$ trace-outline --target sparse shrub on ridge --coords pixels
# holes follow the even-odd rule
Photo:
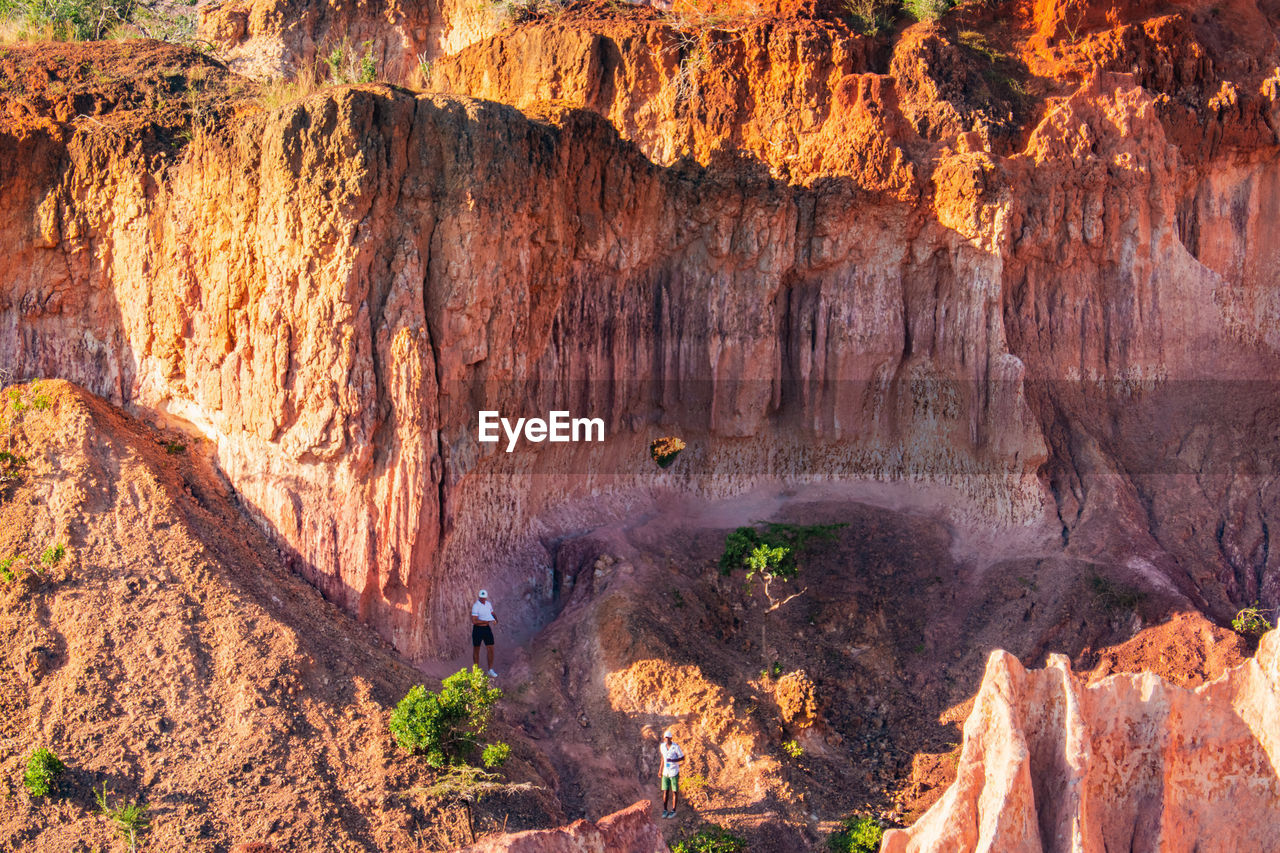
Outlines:
[[[951,0],[905,0],[904,7],[909,14],[918,21],[935,21],[941,18],[952,6]]]
[[[18,39],[50,39],[63,41],[100,40],[132,22],[138,7],[136,0],[0,0],[0,18],[14,25]]]
[[[23,779],[24,787],[32,797],[44,797],[49,795],[52,790],[56,780],[66,769],[65,764],[49,749],[42,747],[33,751],[28,760]]]
[[[890,29],[894,19],[894,4],[889,0],[844,0],[843,8],[850,23],[859,32],[868,36],[876,36]]]
[[[828,837],[827,848],[833,853],[878,853],[884,830],[874,818],[864,815],[849,818],[843,821],[841,829]]]
[[[392,712],[389,725],[393,737],[400,747],[412,753],[424,755],[429,766],[440,768],[463,762],[480,746],[480,738],[486,730],[494,706],[503,693],[500,689],[490,686],[489,676],[477,667],[462,670],[444,679],[440,692],[428,691],[424,685],[413,686]],[[484,759],[497,758],[501,750],[490,752],[486,748]],[[509,748],[502,756],[504,761]]]
[[[344,85],[370,83],[377,79],[377,68],[373,57],[371,41],[365,41],[359,46],[361,53],[345,39],[325,54],[324,62],[329,71],[329,80],[336,85]]]

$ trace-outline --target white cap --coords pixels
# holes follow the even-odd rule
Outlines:
[[[478,594],[479,599],[487,599],[488,595],[487,590],[481,589]]]
[[[663,737],[665,739],[674,737],[674,732],[670,728],[664,732]]]

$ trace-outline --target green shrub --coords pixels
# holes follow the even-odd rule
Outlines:
[[[18,24],[20,38],[50,38],[58,40],[101,40],[113,30],[132,22],[137,6],[136,0],[0,0],[0,17]]]
[[[147,831],[149,824],[146,805],[134,802],[126,802],[121,806],[111,806],[105,782],[100,791],[95,792],[95,798],[101,814],[112,822],[117,831],[128,844],[130,851],[136,851],[138,837]]]
[[[18,388],[10,388],[8,392],[9,400],[11,406],[16,414],[22,414],[27,410],[28,406],[23,397],[22,391]],[[0,0],[1,4],[5,0]]]
[[[1273,628],[1256,601],[1253,606],[1242,609],[1236,615],[1232,622],[1232,627],[1237,633],[1249,637],[1257,637]]]
[[[412,753],[425,755],[429,766],[440,768],[463,761],[479,744],[479,737],[486,731],[493,707],[502,694],[502,690],[490,686],[488,676],[476,666],[458,672],[444,679],[440,692],[431,692],[422,685],[412,687],[392,713],[389,726],[393,737],[400,747]]]
[[[673,853],[739,853],[746,850],[746,843],[744,839],[717,825],[710,824],[701,828],[693,835],[673,845],[671,849]]]
[[[47,566],[52,567],[61,561],[65,555],[65,546],[61,543],[47,547],[41,556],[41,562]]]
[[[8,583],[16,581],[17,573],[14,567],[18,564],[25,560],[25,556],[21,554],[15,554],[0,560],[0,579]]]
[[[511,749],[509,745],[505,743],[494,743],[486,746],[483,751],[482,756],[482,762],[486,768],[491,769],[502,766],[508,759],[510,755]]]
[[[918,21],[935,21],[941,18],[951,7],[951,0],[904,0],[904,8],[910,15]]]
[[[794,738],[783,742],[782,746],[783,750],[792,758],[799,759],[804,753],[803,749]]]
[[[42,747],[35,750],[29,757],[23,779],[24,786],[32,797],[44,797],[50,793],[57,777],[65,771],[65,766],[51,750]]]
[[[747,577],[749,581],[759,577],[769,576],[784,579],[789,579],[795,575],[797,571],[794,560],[786,560],[791,553],[790,549],[783,546],[772,547],[765,543],[761,543],[754,548],[746,559]]]
[[[841,829],[828,837],[827,846],[832,853],[879,853],[883,830],[876,820],[868,816],[855,816],[844,821]]]

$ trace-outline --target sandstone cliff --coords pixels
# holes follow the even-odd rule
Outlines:
[[[223,120],[169,125],[143,117],[84,66],[55,69],[57,96],[0,94],[14,122],[4,128],[0,281],[0,359],[20,376],[59,375],[207,437],[236,492],[308,579],[414,657],[455,649],[473,585],[499,586],[516,621],[533,626],[552,597],[554,540],[674,490],[717,495],[767,481],[898,479],[954,488],[953,514],[995,525],[1042,525],[1044,544],[1122,570],[1225,618],[1242,601],[1276,602],[1274,448],[1255,439],[1274,430],[1280,276],[1263,247],[1279,245],[1274,38],[1223,42],[1224,34],[1273,28],[1263,10],[1208,21],[1190,7],[1162,17],[1137,9],[1067,44],[1011,43],[995,69],[1052,66],[1010,120],[1008,92],[992,83],[986,98],[969,98],[989,75],[955,31],[920,26],[895,43],[887,75],[861,37],[818,18],[724,36],[712,27],[670,54],[671,29],[645,10],[632,23],[534,22],[452,54],[432,77],[458,95],[415,95],[382,85],[337,89],[266,109],[217,68],[206,72]],[[504,453],[474,441],[478,408],[530,415],[561,407],[607,420],[608,443]],[[173,54],[154,63],[159,101],[189,105],[191,58]],[[682,433],[693,445],[671,471],[654,472],[644,450],[657,430]],[[45,57],[17,52],[3,60],[10,76],[49,89]],[[468,99],[463,93],[503,99],[528,110]]]
[[[936,805],[909,829],[887,832],[881,848],[884,853],[915,851],[1095,851],[1125,849],[1140,851],[1196,851],[1271,850],[1280,846],[1280,745],[1277,741],[1277,684],[1280,679],[1280,635],[1266,634],[1256,657],[1212,682],[1194,689],[1176,686],[1151,673],[1115,675],[1086,687],[1061,657],[1052,658],[1047,669],[1027,672],[1011,655],[993,653],[973,710],[964,726],[964,744],[955,782]]]

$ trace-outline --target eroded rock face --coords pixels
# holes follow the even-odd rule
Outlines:
[[[322,61],[335,49],[345,48],[359,56],[367,54],[375,64],[379,78],[407,84],[421,66],[498,31],[506,22],[496,4],[457,2],[453,0],[410,0],[372,5],[357,3],[312,3],[295,0],[226,0],[200,8],[200,36],[214,46],[236,72],[260,79],[291,78],[309,66]]]
[[[1265,634],[1256,657],[1214,681],[1194,689],[1175,686],[1150,673],[1114,675],[1088,686],[1072,673],[1064,657],[1053,656],[1044,670],[1028,671],[1004,651],[993,652],[974,708],[964,726],[964,741],[956,782],[912,828],[885,833],[883,853],[926,851],[1053,851],[1133,849],[1138,851],[1263,850],[1280,846],[1280,695],[1280,635]]]
[[[653,804],[646,800],[600,819],[594,823],[584,820],[577,821],[570,825],[554,829],[529,831],[487,838],[459,853],[605,853],[666,853],[669,849],[652,817]]]
[[[1046,524],[1067,552],[1114,565],[1224,618],[1239,604],[1280,593],[1280,553],[1266,546],[1278,503],[1267,436],[1276,423],[1280,270],[1255,248],[1280,245],[1278,150],[1267,124],[1280,88],[1266,86],[1270,49],[1216,66],[1238,94],[1209,106],[1224,81],[1209,75],[1169,75],[1176,99],[1146,87],[1160,81],[1097,69],[1067,97],[1048,106],[1018,152],[1006,157],[972,126],[960,83],[929,80],[942,35],[924,30],[902,45],[902,80],[860,70],[862,42],[834,40],[813,21],[727,45],[741,70],[742,111],[698,117],[684,142],[646,82],[683,72],[638,35],[619,59],[604,40],[569,44],[616,59],[564,71],[546,97],[581,98],[594,113],[553,108],[534,120],[507,106],[372,86],[330,90],[272,111],[244,103],[226,131],[200,135],[179,151],[142,129],[6,101],[23,121],[3,137],[0,234],[0,358],[20,376],[60,375],[206,436],[243,502],[316,585],[414,657],[459,648],[475,586],[496,587],[510,623],[535,626],[555,584],[548,543],[674,490],[720,495],[766,483],[874,478],[935,483],[955,489],[955,513],[984,524]],[[560,408],[606,420],[605,444],[527,446],[513,455],[475,440],[479,408],[524,418]],[[492,51],[520,47],[515,34],[476,50],[476,66],[441,70],[522,105],[539,77],[477,71]],[[674,467],[656,472],[646,451],[653,436],[678,433],[691,443]],[[569,38],[546,28],[529,30],[525,59],[562,55],[536,40]],[[1186,137],[1186,114],[1203,117],[1217,147]],[[935,116],[919,111],[925,90],[958,100]],[[658,166],[687,147],[709,165]],[[772,116],[775,100],[813,107]],[[759,145],[782,140],[777,160]]]

